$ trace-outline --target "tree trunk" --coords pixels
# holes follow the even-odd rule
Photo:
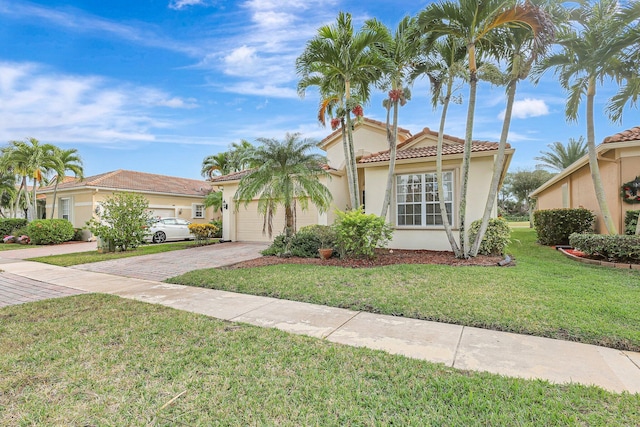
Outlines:
[[[57,178],[56,181],[54,188],[53,199],[51,215],[52,220],[54,217],[55,219],[55,213],[56,203],[58,183]]]
[[[469,68],[470,72],[469,79],[470,84],[468,109],[466,125],[463,159],[461,173],[461,184],[459,208],[459,235],[461,256],[467,259],[469,255],[468,240],[468,235],[466,231],[466,202],[471,153],[472,144],[473,126],[477,86],[477,71],[475,57],[475,46],[471,43],[468,47],[469,63]]]
[[[640,236],[640,210],[639,212],[635,231],[635,235],[636,235]]]
[[[608,234],[612,235],[617,234],[617,228],[609,209],[604,188],[601,177],[597,158],[597,154],[595,142],[594,109],[595,87],[596,82],[594,77],[590,77],[587,92],[587,109],[586,113],[587,119],[587,140],[589,163],[590,169],[596,197],[599,206],[603,221],[607,230]]]
[[[509,82],[507,90],[507,101],[497,156],[494,162],[494,168],[488,196],[485,207],[480,228],[476,236],[470,251],[470,256],[474,257],[477,256],[482,240],[487,229],[495,201],[497,197],[499,184],[505,161],[505,155],[507,140],[509,132],[512,111],[517,85],[517,77]]]
[[[352,181],[350,183],[353,192],[352,209],[360,209],[360,194],[358,182],[358,178],[355,155],[355,152],[353,140],[353,123],[351,120],[350,111],[347,111],[347,128],[348,146],[350,158],[349,164],[347,165],[351,170]]]
[[[388,209],[391,202],[391,198],[393,185],[393,178],[395,173],[395,169],[397,145],[398,114],[398,105],[399,101],[393,101],[393,108],[394,112],[392,129],[390,129],[389,122],[389,116],[390,104],[387,110],[387,124],[386,129],[388,142],[390,149],[390,155],[389,168],[385,196],[381,213],[381,217],[385,218],[387,215]]]
[[[447,85],[447,93],[443,105],[438,135],[436,163],[437,170],[436,170],[440,211],[443,224],[448,240],[456,258],[460,258],[461,254],[460,249],[456,241],[448,218],[444,196],[444,188],[442,180],[442,158],[444,131],[447,113],[452,91],[452,81],[449,81]]]
[[[341,123],[343,142],[343,147],[345,159],[345,168],[347,176],[349,197],[351,209],[355,209],[356,194],[354,194],[354,189],[352,185],[353,180],[353,176],[351,166],[351,155],[348,142],[347,135],[346,127],[348,126],[343,118]]]

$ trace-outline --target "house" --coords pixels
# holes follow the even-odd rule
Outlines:
[[[609,209],[619,232],[624,229],[624,218],[627,211],[640,209],[640,204],[634,203],[627,203],[624,199],[631,202],[631,193],[626,191],[623,199],[622,192],[623,184],[631,182],[640,175],[640,125],[630,129],[605,138],[601,144],[596,147],[600,172]],[[575,208],[582,207],[592,211],[596,214],[596,232],[606,232],[606,228],[600,214],[600,209],[596,198],[590,171],[588,155],[585,155],[531,193],[530,197],[537,200],[536,209],[541,210],[561,208]]]
[[[82,228],[100,209],[100,203],[117,192],[129,192],[142,194],[148,201],[151,214],[157,217],[177,217],[198,223],[206,223],[219,218],[220,214],[204,206],[204,199],[207,194],[214,190],[210,182],[155,174],[123,170],[114,171],[88,177],[81,181],[73,177],[68,177],[58,185],[56,195],[55,217],[67,219],[77,228]],[[42,216],[41,209],[45,209],[47,218],[51,216],[53,206],[54,184],[38,190],[40,218]]]
[[[437,133],[426,128],[415,135],[405,129],[398,129],[398,141],[392,202],[386,219],[394,228],[393,240],[389,244],[389,248],[451,250],[439,214],[439,206],[436,200],[437,186],[435,181]],[[357,163],[359,190],[366,212],[380,215],[385,193],[390,158],[388,148],[385,123],[365,118],[361,123],[356,124],[353,134]],[[244,203],[236,204],[234,196],[241,178],[249,172],[244,171],[215,178],[211,181],[223,191],[223,239],[238,241],[270,241],[269,237],[263,233],[263,218],[257,213],[257,200],[252,201],[245,207]],[[341,131],[337,129],[317,144],[326,153],[329,178],[322,178],[323,183],[329,188],[333,196],[332,206],[328,212],[320,213],[311,205],[307,211],[297,211],[297,228],[312,224],[331,225],[336,218],[335,209],[345,210],[350,208]],[[475,141],[472,146],[472,150],[467,203],[467,223],[480,218],[484,211],[498,147],[497,143]],[[454,230],[457,226],[460,182],[464,140],[445,135],[443,153],[443,170],[448,203],[453,213],[451,220]],[[284,215],[278,215],[273,226],[274,230],[284,230]],[[514,150],[508,147],[502,175],[504,177]],[[494,217],[498,210],[494,207]]]

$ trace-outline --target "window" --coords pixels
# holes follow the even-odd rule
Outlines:
[[[433,226],[442,225],[438,195],[436,173],[396,175],[396,225],[401,226]],[[453,172],[443,172],[444,197],[448,215],[449,222],[452,223],[453,200]]]
[[[203,204],[193,204],[192,206],[193,218],[204,218],[205,216],[205,209]]]
[[[59,212],[60,218],[64,219],[71,220],[70,216],[71,210],[71,206],[70,199],[68,198],[60,198],[59,201],[59,207],[60,205]]]

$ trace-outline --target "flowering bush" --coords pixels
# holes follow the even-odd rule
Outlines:
[[[20,235],[16,240],[17,243],[22,244],[30,244],[31,240],[30,239],[27,235]]]
[[[66,219],[41,219],[31,221],[27,227],[28,235],[35,244],[45,245],[46,244],[59,244],[71,240],[74,235],[74,229],[72,224]]]
[[[14,243],[15,241],[15,237],[11,235],[6,235],[3,239],[3,243]]]

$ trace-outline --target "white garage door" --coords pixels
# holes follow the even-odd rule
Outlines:
[[[148,209],[151,214],[153,218],[159,217],[163,218],[168,217],[175,217],[175,209],[171,208],[172,209]]]
[[[280,205],[273,220],[273,235],[270,240],[267,233],[263,234],[263,226],[264,222],[263,217],[257,211],[258,202],[256,201],[248,204],[246,208],[241,204],[239,208],[236,219],[237,230],[236,237],[238,241],[270,242],[278,235],[282,234],[285,225],[284,218],[284,208]],[[314,205],[310,205],[308,210],[301,212],[298,206],[296,225],[298,229],[306,225],[317,224],[317,211]]]

